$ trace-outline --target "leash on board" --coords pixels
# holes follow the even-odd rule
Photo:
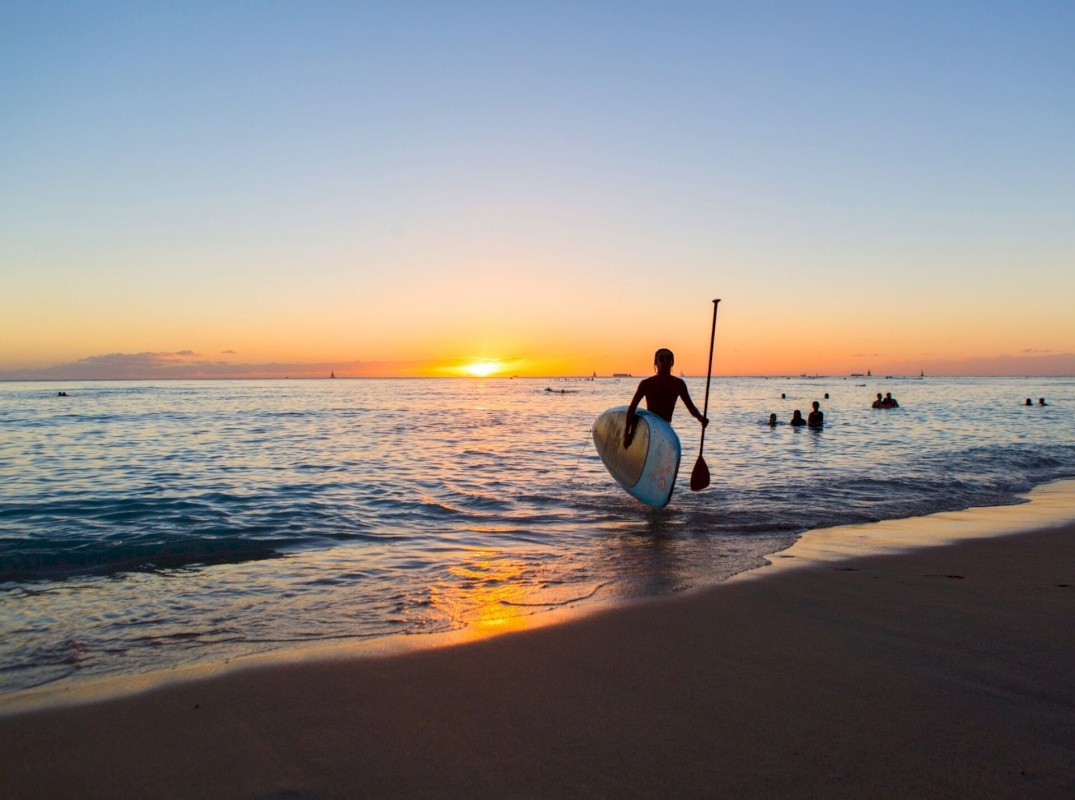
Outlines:
[[[586,447],[589,442],[589,438],[583,441],[583,445],[579,452],[579,455],[573,470],[569,477],[567,482],[571,483],[576,472],[582,456],[585,451]],[[588,436],[592,438],[593,427],[592,425]]]

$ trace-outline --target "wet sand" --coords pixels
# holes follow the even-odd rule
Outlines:
[[[316,659],[229,670],[205,679],[172,682],[120,698],[19,712],[10,701],[0,719],[0,794],[6,797],[320,798],[339,797],[1072,797],[1075,793],[1075,517],[1069,493],[1027,505],[811,533],[770,567],[705,591],[611,608],[558,624],[448,647],[381,656]],[[952,544],[896,553],[909,538],[916,545],[943,540]],[[845,560],[864,549],[874,555]]]

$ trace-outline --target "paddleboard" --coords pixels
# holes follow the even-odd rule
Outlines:
[[[623,448],[623,438],[628,406],[619,406],[604,411],[594,422],[592,432],[594,443],[606,469],[627,492],[640,501],[655,508],[663,508],[669,501],[674,487],[681,456],[681,444],[671,425],[659,416],[643,409],[636,410],[638,421],[630,448]]]

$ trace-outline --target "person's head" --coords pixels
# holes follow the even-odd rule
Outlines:
[[[891,392],[887,392],[885,395],[886,400],[887,399],[891,399]]]
[[[812,406],[812,407],[815,411],[819,410],[820,406],[819,402],[817,401],[813,401]]]
[[[882,398],[882,394],[878,392],[876,396],[877,400],[881,400]]]
[[[825,399],[829,399],[829,393],[825,393],[824,396]]]
[[[1026,398],[1025,405],[1029,406],[1033,404],[1031,398]]]
[[[777,414],[775,413],[771,413],[769,419],[769,425],[776,425],[777,423]]]
[[[658,370],[665,369],[670,370],[674,363],[674,355],[671,350],[664,348],[660,348],[655,352],[654,361],[654,365]]]
[[[802,415],[800,410],[796,409],[793,413],[793,419],[800,419]]]
[[[1045,405],[1046,405],[1044,398],[1039,398],[1039,404],[1044,406]]]

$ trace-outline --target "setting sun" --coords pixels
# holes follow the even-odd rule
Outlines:
[[[469,376],[478,377],[488,377],[501,371],[504,366],[498,361],[476,361],[462,367],[462,373]]]

